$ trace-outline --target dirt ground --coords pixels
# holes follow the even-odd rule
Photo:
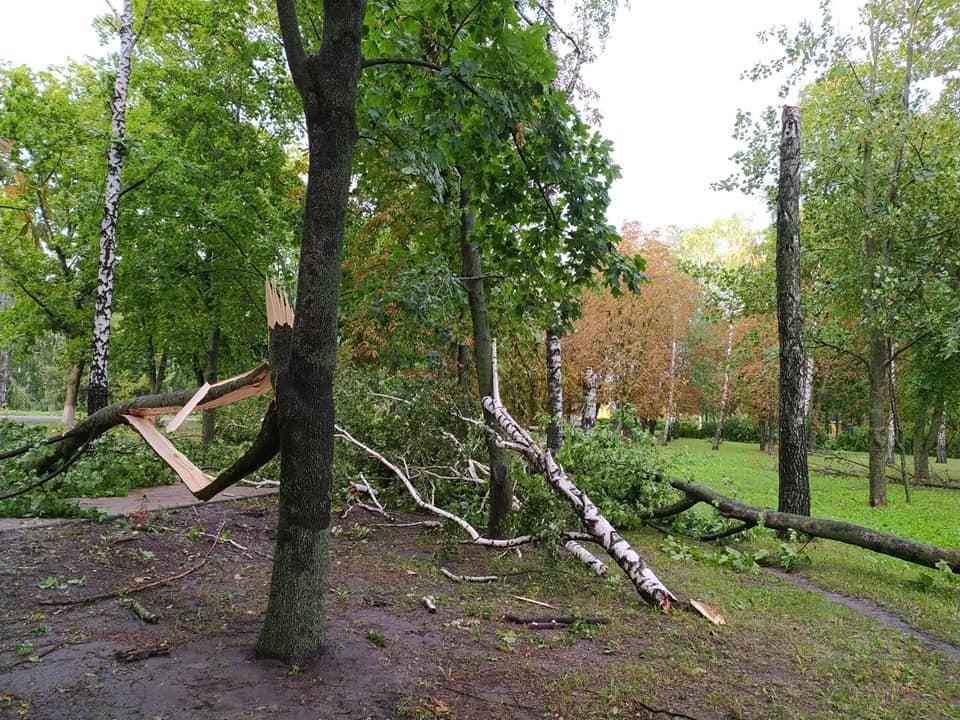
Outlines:
[[[785,655],[786,638],[750,637],[730,643],[699,619],[678,615],[663,616],[641,605],[621,584],[618,589],[569,563],[542,575],[542,558],[529,551],[523,560],[500,558],[478,548],[464,548],[442,564],[457,573],[509,568],[510,576],[495,586],[451,583],[437,572],[438,533],[420,528],[374,527],[378,520],[357,510],[335,532],[329,581],[326,651],[304,668],[259,660],[251,655],[264,611],[275,525],[275,498],[261,498],[152,514],[148,526],[132,530],[129,521],[44,528],[0,534],[0,718],[108,720],[112,719],[345,718],[565,718],[594,717],[667,718],[817,717],[819,705],[802,703],[824,679]],[[571,609],[584,614],[622,612],[615,630],[579,626],[569,631],[531,630],[506,623],[504,611],[535,615],[568,613]],[[204,562],[203,566],[179,580],[132,595],[160,618],[156,624],[143,623],[125,602],[116,598],[66,606],[39,602],[77,598],[167,578]],[[953,717],[949,702],[956,685],[930,690],[916,673],[906,685],[890,688],[925,717],[934,717],[925,708],[946,708],[942,717]],[[956,674],[958,668],[924,649],[900,640],[890,646],[890,660]],[[710,663],[738,674],[739,688],[716,687]],[[854,638],[862,631],[860,619],[834,622],[829,631],[843,635],[846,621]],[[559,613],[517,600],[516,595],[536,597],[556,605]],[[152,649],[169,653],[127,661],[117,655]],[[747,579],[761,599],[771,579]],[[420,600],[425,595],[436,597],[438,612],[429,614]],[[671,663],[683,669],[657,678]],[[810,637],[810,649],[824,643],[818,634]],[[800,714],[780,712],[787,702]]]

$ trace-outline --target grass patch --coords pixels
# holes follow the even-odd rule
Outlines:
[[[910,624],[955,644],[960,644],[960,594],[935,571],[840,543],[819,539],[806,549],[812,562],[798,571],[822,588],[873,601]],[[850,522],[948,548],[960,548],[960,491],[914,487],[911,504],[906,504],[901,486],[891,485],[888,489],[888,505],[883,508],[869,508],[867,479],[810,473],[812,514],[819,517]],[[751,444],[725,442],[719,452],[711,452],[708,441],[681,439],[674,442],[662,452],[673,473],[688,477],[742,501],[760,506],[775,508],[777,504],[777,459]],[[773,547],[773,540],[755,539],[737,546],[748,551],[763,546]],[[951,459],[950,472],[958,474],[959,461]]]

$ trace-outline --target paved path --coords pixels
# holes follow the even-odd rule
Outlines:
[[[79,498],[68,500],[86,508],[98,508],[110,518],[121,517],[137,511],[145,506],[147,510],[152,511],[172,509],[204,504],[190,493],[186,486],[180,483],[173,485],[134,489],[125,497]],[[0,518],[0,532],[28,528],[43,527],[84,521],[76,518]],[[248,486],[234,486],[209,501],[210,503],[221,502],[243,498],[274,494],[279,490],[275,487],[256,488]]]
[[[0,420],[4,420],[24,424],[36,424],[61,425],[61,417],[50,415],[0,415]]]

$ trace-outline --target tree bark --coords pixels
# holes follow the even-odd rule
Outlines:
[[[934,445],[945,414],[945,399],[939,396],[934,402],[932,418],[928,426],[922,413],[914,427],[913,442],[914,466],[914,477],[916,481],[926,480],[930,479],[929,460],[930,452]]]
[[[289,361],[275,370],[277,377],[277,423],[280,441],[281,475],[276,549],[265,620],[257,644],[257,654],[295,663],[321,651],[324,637],[324,595],[330,522],[334,429],[333,379],[335,367],[342,248],[350,186],[353,151],[357,136],[355,104],[361,64],[360,46],[365,10],[364,0],[324,0],[320,48],[316,54],[306,55],[294,0],[277,0],[278,19],[288,65],[302,101],[308,140],[309,169],[304,210],[296,305]]]
[[[68,370],[65,389],[64,405],[61,420],[61,424],[67,427],[73,426],[75,417],[77,399],[83,372],[84,361],[82,359],[74,362]]]
[[[494,394],[493,353],[480,252],[470,239],[475,226],[475,218],[470,206],[471,197],[466,178],[461,173],[459,207],[461,218],[459,233],[463,281],[467,291],[472,324],[474,348],[474,358],[479,390],[481,397]],[[493,433],[486,433],[486,442],[490,466],[490,496],[487,535],[493,538],[503,538],[505,531],[505,520],[511,508],[512,490],[507,473],[506,451],[497,446]],[[495,419],[484,409],[485,422],[492,431],[496,428]]]
[[[936,464],[944,464],[947,462],[946,447],[946,427],[945,420],[942,416],[937,433],[936,458]]]
[[[546,357],[548,408],[550,419],[547,430],[547,446],[555,455],[563,445],[563,429],[562,425],[563,411],[562,372],[562,353],[561,336],[559,330],[550,328],[546,333]]]
[[[584,383],[584,399],[581,414],[581,429],[586,433],[595,426],[597,413],[597,377],[591,368],[587,368],[584,373],[583,379]]]
[[[777,305],[779,348],[779,511],[809,516],[810,508],[810,493],[806,446],[806,404],[805,391],[806,365],[803,342],[803,324],[800,289],[800,239],[799,232],[800,210],[800,138],[801,108],[788,106],[783,108],[780,148],[780,167],[777,206]]]
[[[665,414],[665,421],[661,445],[666,446],[670,440],[671,426],[673,419],[675,389],[676,369],[678,349],[678,344],[675,336],[671,338],[671,355],[668,373],[668,399]],[[676,328],[676,317],[674,314],[673,328],[675,334]]]
[[[593,541],[598,543],[627,575],[642,598],[650,604],[666,610],[679,601],[663,584],[634,549],[615,529],[592,502],[588,495],[571,482],[564,470],[556,461],[551,453],[545,452],[536,444],[525,430],[519,426],[495,396],[484,396],[483,401],[484,408],[494,416],[499,426],[510,440],[518,445],[525,458],[543,475],[547,482],[565,498],[580,518]]]
[[[960,551],[931,546],[869,528],[848,523],[774,511],[750,506],[720,494],[707,487],[677,478],[666,478],[668,482],[676,489],[684,493],[688,499],[695,499],[713,506],[722,516],[780,531],[794,530],[807,535],[846,543],[928,567],[935,568],[938,562],[944,561],[956,572],[960,571]]]
[[[219,361],[221,341],[221,330],[219,326],[215,326],[211,331],[205,356],[204,375],[204,382],[215,385],[218,379]],[[202,429],[201,440],[204,445],[210,444],[213,440],[215,435],[215,410],[204,410],[202,416]]]
[[[728,327],[724,366],[724,374],[716,429],[712,445],[712,450],[719,450],[722,438],[722,432],[723,426],[726,416],[726,411],[729,398],[729,384],[733,342],[733,323],[728,321]]]
[[[864,314],[869,323],[876,320],[882,311],[875,298],[878,267],[878,254],[875,222],[876,196],[875,172],[873,160],[873,135],[879,55],[879,18],[873,13],[870,18],[869,43],[871,62],[867,80],[863,126],[862,165],[864,232],[864,291],[865,303]],[[869,431],[869,501],[871,506],[882,506],[886,504],[886,437],[887,415],[886,378],[887,344],[880,327],[874,321],[868,332]]]
[[[94,315],[91,360],[91,373],[88,388],[87,407],[90,415],[108,404],[109,346],[116,259],[117,228],[121,188],[121,177],[125,146],[126,107],[133,51],[135,45],[133,0],[124,0],[123,14],[118,18],[121,47],[111,106],[111,141],[108,154],[105,188],[105,212],[100,228],[100,245]]]
[[[7,399],[9,383],[9,352],[6,350],[0,350],[0,408],[5,407],[7,403]]]

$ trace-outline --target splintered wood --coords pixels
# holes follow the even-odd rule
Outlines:
[[[285,296],[279,292],[273,284],[269,280],[265,280],[265,293],[267,316],[267,322],[268,328],[280,326],[293,326],[293,311]]]
[[[190,461],[187,457],[177,450],[166,436],[161,433],[150,419],[133,415],[126,414],[122,416],[130,426],[135,429],[160,458],[178,475],[191,492],[195,495],[209,484],[214,478],[206,474]]]
[[[130,408],[122,417],[147,443],[154,451],[178,476],[196,497],[216,479],[201,470],[172,444],[170,440],[157,428],[152,419],[157,416],[175,413],[174,417],[165,425],[167,435],[177,430],[191,413],[200,410],[210,410],[248,398],[264,394],[272,389],[270,366],[264,365],[257,369],[213,384],[205,383],[196,391],[184,405],[157,407]],[[268,279],[265,283],[265,297],[268,328],[283,326],[293,327],[293,310],[287,300]],[[245,378],[246,382],[242,385],[204,402],[216,388],[235,383]]]

